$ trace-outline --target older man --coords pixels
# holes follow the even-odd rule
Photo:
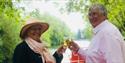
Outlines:
[[[100,4],[95,4],[91,6],[89,10],[89,14],[88,15],[90,22],[94,29],[93,32],[94,30],[94,35],[91,43],[87,50],[84,50],[79,47],[75,42],[72,42],[69,47],[72,51],[76,52],[80,55],[85,58],[86,62],[87,63],[125,63],[125,57],[124,59],[125,55],[124,56],[125,52],[125,49],[124,40],[121,34],[117,28],[111,23],[108,21],[107,16],[107,12],[104,6]]]

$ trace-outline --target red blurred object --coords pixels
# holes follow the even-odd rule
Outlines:
[[[77,54],[79,53],[72,52],[72,56],[70,60],[70,63],[85,63],[85,62],[84,58],[80,57],[81,56]]]

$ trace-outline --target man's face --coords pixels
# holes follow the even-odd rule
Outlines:
[[[90,10],[88,15],[90,23],[91,23],[93,27],[95,27],[103,20],[101,19],[105,16],[98,10],[100,9],[94,8],[96,9],[92,9]]]

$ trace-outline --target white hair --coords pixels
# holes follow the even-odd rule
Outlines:
[[[104,5],[100,4],[96,4],[92,5],[89,9],[89,13],[90,12],[94,9],[99,9],[100,12],[105,16],[107,16],[107,11]]]

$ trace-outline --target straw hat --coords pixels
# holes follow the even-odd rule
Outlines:
[[[39,20],[35,19],[30,19],[26,21],[26,25],[24,25],[20,32],[20,37],[21,39],[25,39],[26,37],[27,32],[30,27],[35,26],[39,26],[37,25],[41,26],[42,30],[41,28],[41,32],[44,33],[49,27],[48,23],[40,22]]]

